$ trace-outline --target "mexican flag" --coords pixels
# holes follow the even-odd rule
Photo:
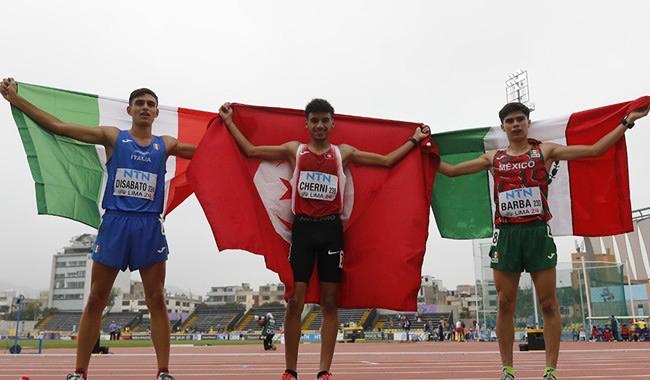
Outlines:
[[[625,138],[621,139],[600,157],[554,162],[549,172],[551,179],[548,198],[550,210],[553,217],[550,222],[553,235],[600,236],[616,235],[633,230],[632,222]],[[469,239],[491,237],[493,230],[493,179],[489,172],[450,178],[438,173],[431,204],[441,236],[458,239]],[[545,142],[553,142],[565,145],[592,144],[617,126],[624,117],[632,111],[650,104],[650,97],[643,97],[636,100],[578,112],[556,118],[534,121],[529,131],[529,137]],[[489,150],[506,148],[508,144],[505,134],[499,126],[435,134],[431,136],[438,146],[443,162],[456,163],[476,158]]]
[[[65,217],[98,228],[102,212],[101,205],[106,179],[106,156],[103,146],[88,144],[54,134],[40,127],[18,109],[12,106],[12,113],[20,134],[34,181],[38,213]],[[64,121],[94,127],[99,125],[130,129],[132,120],[125,110],[129,101],[40,86],[18,83],[19,94],[38,107]],[[181,108],[160,106],[160,113],[153,126],[153,133],[157,135],[170,135],[184,142],[198,144],[205,130],[207,123],[215,114]],[[189,161],[171,156],[166,161],[165,214],[171,211],[192,193],[185,176]]]
[[[347,308],[372,307],[415,311],[417,304],[417,295],[421,282],[421,270],[428,233],[429,207],[435,171],[439,161],[436,153],[424,145],[413,150],[392,168],[347,165],[342,218],[344,227],[344,248],[343,273],[338,306]],[[265,256],[266,267],[278,273],[287,290],[285,296],[291,295],[293,285],[293,275],[288,258],[293,218],[291,211],[291,166],[286,162],[269,162],[245,157],[220,119],[215,117],[195,154],[189,170],[190,182],[210,224],[219,249],[242,249]],[[305,127],[305,111],[234,104],[233,119],[245,136],[255,145],[277,145],[293,140],[307,142],[310,137]],[[361,150],[386,154],[405,142],[420,124],[340,115],[335,115],[335,127],[329,135],[333,144],[347,143]],[[305,302],[317,303],[319,299],[317,273],[314,269]]]

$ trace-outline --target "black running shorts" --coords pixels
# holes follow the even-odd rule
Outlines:
[[[312,273],[315,263],[317,263],[319,282],[340,282],[343,265],[344,254],[343,245],[343,226],[338,214],[318,218],[314,218],[298,215],[294,219],[292,234],[292,241],[289,258],[294,274],[294,281],[308,283]]]

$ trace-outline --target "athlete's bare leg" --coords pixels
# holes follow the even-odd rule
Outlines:
[[[159,369],[168,368],[169,364],[170,344],[170,330],[168,314],[164,288],[166,272],[166,262],[163,261],[140,269],[140,274],[143,281],[146,303],[151,315],[151,332]]]
[[[303,282],[294,282],[294,291],[287,304],[285,316],[285,325],[284,329],[285,341],[285,358],[286,368],[297,372],[297,361],[299,345],[301,334],[301,317],[303,309],[305,296],[307,288],[307,283]]]
[[[321,329],[321,344],[320,371],[329,371],[331,366],[335,347],[339,324],[338,319],[337,297],[338,291],[338,283],[326,282],[320,282],[320,288],[321,292],[320,297],[320,302],[323,319]]]
[[[98,262],[93,262],[92,267],[90,293],[80,321],[77,339],[76,364],[76,369],[87,369],[89,362],[92,350],[99,336],[101,323],[102,314],[107,304],[112,287],[119,270],[105,265]]]
[[[556,268],[550,268],[545,270],[537,272],[531,274],[542,311],[544,323],[544,335],[546,359],[546,367],[557,368],[557,364],[559,353],[561,330],[561,320],[556,292]]]
[[[496,329],[501,360],[504,367],[513,367],[513,356],[514,326],[513,318],[516,305],[516,300],[519,281],[520,277],[520,273],[516,272],[509,272],[497,270],[493,270],[496,289],[498,296],[498,308]]]

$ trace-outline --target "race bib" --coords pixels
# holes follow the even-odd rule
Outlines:
[[[147,172],[133,169],[117,168],[115,178],[113,195],[118,196],[123,196],[147,199],[152,200],[154,199],[156,188],[157,174]]]
[[[520,217],[534,215],[538,215],[543,213],[543,206],[541,194],[539,187],[529,187],[527,188],[522,188],[501,192],[499,194],[499,212],[501,216],[510,218],[515,217]]]
[[[338,178],[336,175],[318,172],[306,171],[301,171],[298,183],[298,193],[303,198],[310,199],[331,201],[335,199],[338,191]]]

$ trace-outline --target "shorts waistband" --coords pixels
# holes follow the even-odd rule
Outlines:
[[[305,222],[318,222],[331,221],[335,220],[339,218],[339,214],[333,214],[329,215],[320,217],[311,217],[304,215],[296,215],[295,219],[296,221]]]
[[[496,229],[523,228],[532,228],[546,226],[548,225],[548,222],[540,220],[537,220],[533,221],[518,223],[506,223],[495,226]]]
[[[103,215],[121,216],[126,217],[140,217],[161,218],[161,213],[149,212],[124,211],[118,210],[105,210],[105,214]]]

